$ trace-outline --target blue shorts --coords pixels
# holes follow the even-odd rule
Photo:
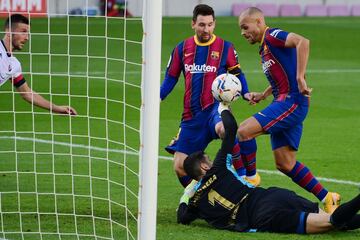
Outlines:
[[[179,132],[176,138],[165,148],[169,153],[173,154],[176,152],[180,152],[184,153],[188,155],[197,151],[204,151],[209,143],[214,139],[218,139],[219,137],[215,131],[215,125],[221,121],[221,117],[218,112],[218,104],[214,104],[213,106],[200,112],[191,119],[186,121],[181,121]]]
[[[302,134],[303,124],[302,124],[307,114],[309,108],[308,104],[301,104],[297,103],[292,99],[286,99],[283,101],[274,101],[267,107],[261,111],[253,115],[257,120],[260,124],[265,132],[271,134],[271,142],[273,150],[285,146],[291,146],[294,150],[298,150],[299,145]]]

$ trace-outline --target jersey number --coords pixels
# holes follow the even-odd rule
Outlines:
[[[236,205],[222,196],[217,192],[214,190],[212,188],[208,194],[208,200],[211,205],[214,206],[216,202],[222,206],[223,207],[229,210],[233,209]]]

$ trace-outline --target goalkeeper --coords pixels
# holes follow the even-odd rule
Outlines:
[[[29,38],[29,20],[25,16],[18,14],[13,14],[5,22],[5,33],[0,45],[0,86],[10,79],[17,90],[21,95],[23,99],[32,104],[56,113],[76,115],[77,114],[76,110],[69,106],[60,106],[53,104],[31,89],[26,82],[22,74],[21,64],[13,54],[14,50],[21,50]]]
[[[220,104],[219,110],[225,129],[225,137],[212,165],[208,156],[202,152],[197,152],[188,156],[184,162],[184,169],[187,174],[199,182],[194,186],[189,186],[185,189],[185,193],[181,199],[177,214],[178,222],[182,224],[189,224],[197,218],[203,219],[216,228],[244,232],[255,231],[264,232],[297,233],[301,234],[326,232],[333,229],[352,230],[360,227],[360,214],[356,214],[360,209],[360,194],[350,201],[339,206],[331,215],[318,208],[318,204],[310,201],[286,189],[272,187],[267,189],[261,188],[256,188],[237,176],[231,166],[231,152],[237,129],[237,123],[226,105]]]

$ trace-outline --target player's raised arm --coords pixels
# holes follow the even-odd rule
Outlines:
[[[293,33],[289,33],[286,39],[285,46],[286,47],[290,47],[296,48],[297,58],[297,71],[296,80],[297,80],[300,93],[301,93],[306,96],[310,96],[312,89],[308,87],[305,78],[306,67],[308,62],[310,41],[304,37],[300,35]]]
[[[224,104],[225,103],[220,103],[219,106],[219,112],[221,113],[221,117],[224,125],[225,131],[225,137],[223,138],[221,147],[217,154],[213,164],[213,167],[226,167],[226,158],[229,153],[231,157],[231,153],[235,139],[237,128],[237,123],[234,117],[230,111],[229,106]]]

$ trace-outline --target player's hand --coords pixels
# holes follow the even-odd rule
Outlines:
[[[230,112],[230,103],[222,102],[220,102],[218,108],[218,112],[221,116],[221,112],[225,110],[229,110]]]
[[[57,106],[55,107],[54,107],[52,111],[56,113],[71,115],[77,115],[77,113],[75,109],[69,106]]]
[[[250,102],[250,104],[255,105],[255,104],[260,102],[260,101],[265,99],[265,97],[263,93],[259,92],[252,92],[251,94],[252,98]]]
[[[249,93],[244,94],[243,98],[249,102],[249,104],[251,104],[252,105],[256,103],[252,100],[253,98],[253,93],[247,92]]]
[[[311,93],[313,89],[308,87],[306,82],[304,78],[299,80],[298,79],[298,84],[299,92],[303,95],[307,97],[310,97],[311,95]]]
[[[184,189],[184,193],[180,199],[180,203],[184,203],[188,204],[190,198],[195,194],[196,190],[195,185],[196,187],[197,182],[196,180],[192,180],[190,184]]]

